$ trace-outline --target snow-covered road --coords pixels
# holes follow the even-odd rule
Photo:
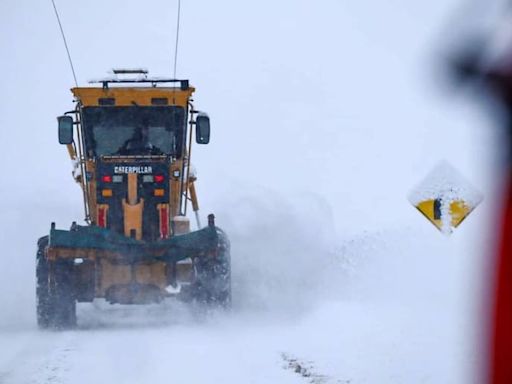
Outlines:
[[[358,303],[329,303],[302,319],[264,320],[245,315],[215,315],[207,319],[172,319],[172,313],[159,310],[140,318],[140,311],[113,310],[100,322],[83,320],[78,330],[62,332],[40,332],[34,329],[0,333],[2,348],[0,354],[0,383],[6,383],[133,383],[166,383],[170,382],[203,383],[225,382],[264,383],[445,383],[472,382],[463,380],[465,373],[458,369],[467,352],[457,333],[447,327],[442,315],[437,321],[419,321],[422,316],[432,318],[431,314],[415,312],[399,307],[378,308]],[[290,361],[296,359],[305,372],[305,378]],[[100,309],[86,308],[97,317],[102,315]]]
[[[318,253],[318,257],[326,257],[319,272],[312,267],[310,276],[326,278],[310,285],[303,283],[302,267],[292,267],[282,290],[270,294],[262,285],[278,288],[280,279],[268,272],[279,264],[262,257],[248,265],[235,263],[235,306],[230,313],[204,312],[170,300],[162,305],[140,306],[112,306],[100,301],[93,304],[81,304],[78,309],[79,329],[64,332],[38,331],[31,320],[12,321],[0,329],[0,383],[152,383],[184,382],[189,383],[363,383],[367,384],[450,383],[477,383],[477,372],[480,367],[478,346],[474,343],[479,325],[467,301],[460,301],[462,271],[454,273],[460,260],[455,257],[444,265],[445,269],[436,271],[425,269],[432,261],[439,262],[455,247],[432,230],[430,243],[407,237],[410,233],[369,235],[348,241],[335,252]],[[295,256],[300,265],[308,265],[301,254],[295,253],[281,261],[288,266]],[[252,286],[246,286],[245,273],[253,274]],[[415,257],[411,251],[416,250],[419,242],[424,250]]]

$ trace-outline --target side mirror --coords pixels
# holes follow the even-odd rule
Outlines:
[[[69,116],[60,116],[56,119],[58,119],[58,136],[60,144],[71,144],[73,141],[73,118]]]
[[[202,112],[197,115],[196,121],[196,142],[199,144],[208,144],[210,140],[210,121],[208,115]]]

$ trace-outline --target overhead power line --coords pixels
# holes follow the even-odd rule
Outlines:
[[[178,52],[179,38],[180,22],[181,4],[181,0],[178,0],[177,18],[176,29],[175,51],[174,54],[174,63],[173,78],[176,79],[177,64]]]
[[[72,73],[75,83],[76,87],[78,87],[78,83],[75,71],[70,53],[68,45],[66,39],[65,35],[59,15],[56,5],[54,0],[51,0],[52,2],[55,13],[61,33],[65,47],[67,54]]]

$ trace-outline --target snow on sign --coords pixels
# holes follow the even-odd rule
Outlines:
[[[434,168],[420,184],[413,190],[409,196],[409,201],[433,224],[443,233],[448,235],[476,208],[483,198],[481,194],[450,165],[444,162]]]

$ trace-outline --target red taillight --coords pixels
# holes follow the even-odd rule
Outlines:
[[[165,179],[164,175],[155,175],[154,178],[154,182],[159,183],[163,183]]]
[[[102,176],[102,182],[107,183],[111,183],[112,181],[112,176],[110,175],[106,175]]]
[[[167,205],[159,205],[160,221],[160,234],[161,238],[167,238],[169,235],[169,223],[168,210]]]
[[[101,227],[105,228],[107,223],[107,212],[108,208],[106,207],[99,207],[98,210],[98,226]]]

